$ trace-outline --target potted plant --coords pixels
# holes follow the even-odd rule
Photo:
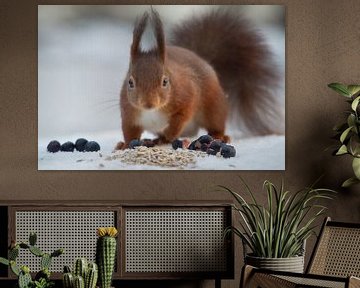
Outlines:
[[[304,268],[304,252],[305,242],[314,231],[316,219],[325,213],[326,207],[318,204],[318,200],[323,199],[331,199],[331,195],[334,191],[326,189],[305,188],[295,193],[289,191],[285,191],[283,183],[279,189],[267,179],[264,183],[264,188],[267,194],[267,202],[265,206],[259,203],[248,185],[242,180],[245,186],[245,190],[250,197],[252,201],[247,201],[238,193],[224,186],[219,186],[230,193],[234,198],[236,202],[233,206],[240,216],[239,227],[227,227],[225,234],[231,232],[240,237],[245,248],[244,253],[245,263],[256,267],[274,270],[296,272],[302,273]],[[250,249],[250,253],[246,252]]]
[[[76,259],[73,270],[73,272],[69,266],[64,266],[64,272],[62,277],[63,283],[63,288],[73,288],[77,287],[82,288],[96,288],[96,285],[98,277],[98,267],[96,263],[90,262],[85,258],[81,257]]]
[[[349,103],[350,107],[349,111],[346,112],[347,118],[345,122],[340,124],[333,128],[336,133],[335,137],[340,141],[339,145],[335,151],[334,150],[334,155],[338,156],[343,155],[350,155],[352,158],[352,166],[354,174],[354,177],[352,177],[343,182],[342,186],[345,187],[360,183],[360,108],[359,104],[360,100],[360,85],[346,85],[339,83],[332,83],[327,86],[332,89],[342,96],[346,97],[346,101]]]
[[[36,244],[37,240],[37,235],[34,233],[30,233],[29,239],[29,243],[21,242],[17,243],[15,242],[11,243],[8,253],[8,259],[0,257],[0,263],[5,265],[10,266],[11,271],[18,277],[18,281],[17,288],[49,288],[54,286],[54,282],[50,280],[50,266],[54,257],[58,257],[64,253],[64,249],[58,249],[50,253],[46,253],[41,250]],[[32,254],[40,258],[40,264],[41,270],[36,274],[34,280],[29,272],[31,272],[29,267],[25,265],[20,266],[16,261],[19,255],[20,249],[28,250]]]

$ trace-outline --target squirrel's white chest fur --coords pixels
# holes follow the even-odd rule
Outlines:
[[[168,126],[169,122],[168,123],[169,120],[166,114],[157,109],[151,109],[149,110],[145,110],[141,111],[139,116],[138,119],[138,125],[144,128],[144,130],[157,134],[156,133],[164,132],[162,131]]]

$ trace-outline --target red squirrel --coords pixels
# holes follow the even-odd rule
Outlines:
[[[131,48],[129,69],[122,86],[120,97],[120,104],[124,141],[117,144],[116,149],[126,149],[132,139],[140,139],[144,131],[152,132],[158,136],[156,144],[169,143],[180,137],[196,135],[199,128],[204,128],[214,138],[227,142],[231,140],[225,133],[225,124],[231,110],[234,106],[244,119],[246,124],[257,134],[268,134],[273,132],[264,117],[274,114],[274,98],[268,87],[276,85],[277,76],[269,64],[270,52],[259,35],[251,29],[248,23],[237,15],[223,10],[216,10],[192,19],[175,27],[170,42],[166,45],[163,25],[158,13],[154,9],[150,13],[146,12],[135,23]],[[151,23],[156,40],[156,47],[148,51],[142,51],[140,45],[141,39],[148,22]]]

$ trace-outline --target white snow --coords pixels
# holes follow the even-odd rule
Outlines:
[[[285,136],[271,135],[269,136],[255,137],[239,139],[231,143],[235,148],[237,153],[235,157],[228,159],[221,158],[209,155],[204,158],[198,158],[197,163],[185,168],[187,170],[285,170]],[[101,151],[97,152],[65,152],[49,153],[46,149],[47,144],[54,139],[40,139],[38,147],[38,169],[41,170],[177,170],[175,169],[145,165],[131,165],[124,163],[119,160],[106,160],[106,158],[112,154],[115,145],[120,139],[121,131],[110,131],[106,133],[95,133],[86,138],[97,141],[101,147]],[[81,135],[71,135],[57,140],[62,143],[69,140],[74,142]],[[145,134],[146,138],[151,136]],[[169,147],[168,144],[163,147]]]

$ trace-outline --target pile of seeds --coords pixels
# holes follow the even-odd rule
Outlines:
[[[114,152],[111,156],[109,156],[104,160],[119,160],[125,163],[135,165],[140,165],[138,164],[147,165],[157,166],[164,167],[172,167],[183,168],[191,164],[195,164],[197,157],[205,157],[208,155],[205,153],[200,151],[182,150],[183,149],[176,150],[165,148],[139,146],[132,149],[127,149],[122,151],[118,151]]]

